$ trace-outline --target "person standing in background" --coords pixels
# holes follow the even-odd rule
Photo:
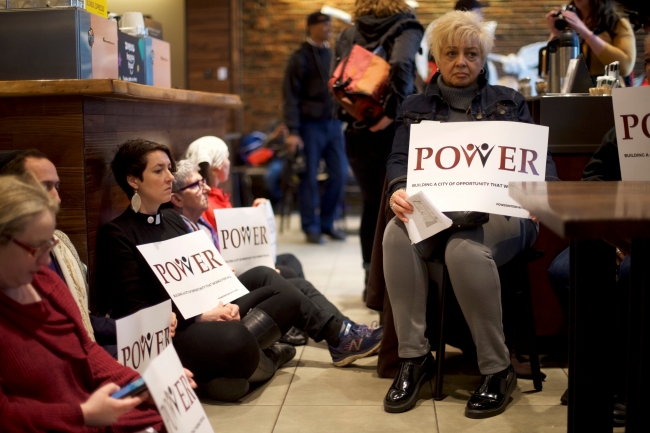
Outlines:
[[[347,177],[348,165],[345,155],[341,121],[333,117],[334,113],[334,101],[327,88],[327,83],[332,54],[329,43],[332,33],[332,25],[330,17],[320,12],[314,12],[307,17],[307,40],[291,55],[285,74],[283,89],[284,101],[284,121],[290,133],[285,142],[292,153],[299,147],[304,149],[306,161],[306,171],[300,176],[299,197],[302,229],[306,235],[307,243],[324,244],[323,233],[335,240],[345,240],[345,234],[334,227],[334,220],[342,198]],[[320,197],[317,175],[321,157],[326,163],[328,174],[323,195]],[[315,212],[320,207],[320,213]]]
[[[386,172],[386,163],[391,150],[395,130],[393,124],[398,108],[406,97],[415,93],[415,56],[419,49],[424,30],[421,24],[416,20],[411,8],[404,0],[356,0],[353,14],[355,25],[342,32],[336,44],[335,53],[337,65],[351,52],[353,45],[357,44],[372,52],[376,49],[382,36],[390,32],[384,44],[386,60],[390,65],[388,84],[384,100],[384,115],[373,125],[359,125],[347,114],[340,112],[340,118],[349,122],[345,134],[347,157],[361,189],[363,200],[363,209],[360,232],[363,266],[366,271],[366,285],[368,280],[371,257]]]
[[[633,70],[636,57],[636,42],[634,32],[628,19],[619,17],[614,0],[576,0],[570,3],[576,7],[576,13],[569,10],[561,12],[570,28],[580,36],[581,52],[587,64],[590,75],[594,78],[603,74],[605,65],[618,61],[621,77],[625,77],[625,85],[630,87],[632,83],[629,77]],[[555,26],[558,10],[553,10],[546,15],[547,24],[551,32],[551,37],[558,37],[560,32]]]

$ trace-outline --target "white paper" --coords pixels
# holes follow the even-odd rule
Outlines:
[[[265,206],[222,209],[215,209],[214,213],[218,230],[221,254],[231,267],[240,275],[248,270],[258,266],[266,266],[275,269],[275,262],[272,257],[272,253],[270,241],[270,231],[268,223],[267,210]]]
[[[440,211],[476,211],[525,218],[529,218],[529,213],[508,196],[508,181],[544,181],[548,143],[548,128],[520,122],[488,121],[484,122],[463,122],[441,123],[427,122],[411,125],[407,178],[407,192],[410,196],[420,191],[424,192]]]
[[[151,363],[146,371],[142,376],[163,420],[168,433],[214,433],[210,423],[197,396],[190,385],[174,347],[170,345]]]
[[[614,88],[612,94],[616,132],[621,173],[623,181],[650,181],[650,87],[636,87],[632,88]]]
[[[215,245],[203,230],[187,234],[166,241],[137,246],[139,250],[185,319],[193,317],[215,308],[219,302],[228,303],[248,293],[248,291],[231,271],[230,267],[216,249]]]
[[[171,299],[156,305],[139,311],[122,319],[116,320],[118,359],[122,365],[129,367],[141,373],[145,371],[152,359],[156,358],[171,342],[170,328],[172,313]]]
[[[277,260],[277,229],[275,217],[273,209],[271,202],[267,200],[265,203],[267,214],[269,242],[271,249],[272,262],[275,264]]]
[[[448,228],[452,225],[452,220],[447,217],[439,211],[426,195],[424,192],[420,191],[412,196],[408,197],[407,201],[413,205],[414,209],[413,213],[404,215],[410,220],[406,226],[410,239],[412,243],[417,243],[434,235]]]

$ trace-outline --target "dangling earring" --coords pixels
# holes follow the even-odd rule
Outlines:
[[[482,68],[480,72],[480,74],[484,74],[486,72],[485,68]]]
[[[138,194],[137,189],[131,199],[131,206],[134,212],[138,212],[141,206],[141,198]]]

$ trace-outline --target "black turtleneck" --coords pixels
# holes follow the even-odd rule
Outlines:
[[[188,233],[186,226],[180,216],[174,210],[166,209],[154,215],[137,214],[129,207],[126,211],[100,229],[97,240],[97,265],[96,292],[98,309],[101,314],[111,311],[111,318],[120,318],[147,307],[155,305],[170,298],[137,248],[140,245],[168,240]],[[179,326],[183,318],[174,305],[174,309],[179,319]]]

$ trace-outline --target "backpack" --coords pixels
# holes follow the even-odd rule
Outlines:
[[[406,28],[415,23],[419,26],[419,21],[412,19],[405,19],[397,22],[380,38],[372,52],[358,44],[353,44],[348,55],[342,58],[328,82],[329,89],[341,107],[356,120],[355,125],[361,127],[374,124],[383,116],[389,82],[390,66],[386,59],[396,37]]]

